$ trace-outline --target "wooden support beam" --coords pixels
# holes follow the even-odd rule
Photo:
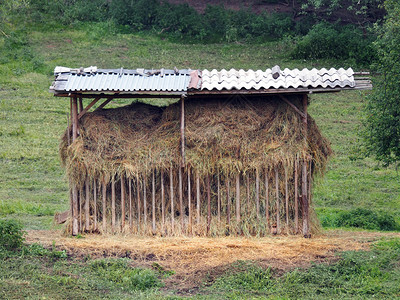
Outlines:
[[[290,101],[284,96],[283,95],[279,95],[280,98],[290,106],[303,118],[307,117],[306,116],[304,112],[303,112],[298,108]]]
[[[307,182],[307,162],[306,157],[303,162],[302,171],[302,194],[303,210],[302,208],[303,214],[303,234],[305,238],[307,238],[311,237],[310,233],[309,222],[309,208]],[[307,140],[308,124],[307,115],[308,95],[304,93],[303,98],[303,105],[304,113],[305,117],[303,118],[303,122],[304,138],[307,145]]]
[[[80,114],[83,110],[83,106],[82,97],[81,96],[78,98],[79,102],[79,112]]]
[[[97,218],[97,186],[96,179],[94,179],[93,182],[93,191],[94,205],[94,209],[93,211],[94,217],[93,229],[96,233],[98,229]]]
[[[221,198],[220,181],[220,175],[218,171],[217,176],[217,215],[218,221],[220,224],[221,220]]]
[[[101,98],[102,97],[98,97],[96,98],[85,108],[79,113],[78,118],[79,119],[88,112],[90,108],[98,102]]]
[[[106,99],[103,103],[99,105],[100,106],[96,108],[95,111],[98,111],[104,108],[107,104],[113,100],[112,96],[111,98]]]
[[[180,211],[181,229],[183,233],[184,231],[184,215],[183,198],[183,184],[182,171],[182,167],[179,167],[178,169],[179,191],[179,199]]]
[[[102,220],[103,232],[106,232],[107,227],[106,214],[106,201],[107,189],[107,185],[105,181],[105,179],[103,179],[102,186]]]
[[[237,174],[236,177],[236,221],[238,226],[239,226],[241,219],[241,215],[240,198],[240,174]]]
[[[155,171],[153,168],[152,173],[152,232],[154,236],[156,233],[156,208],[155,199],[156,195],[155,182]]]
[[[267,227],[270,228],[269,215],[269,180],[268,176],[269,176],[267,169],[265,169],[265,214]]]
[[[206,181],[207,187],[207,236],[210,232],[211,220],[211,194],[210,181],[210,177],[208,173],[206,177],[207,183]]]
[[[165,219],[165,198],[164,181],[164,172],[162,168],[161,171],[161,180],[160,178],[161,184],[161,209],[162,227],[162,233],[164,233]]]
[[[121,175],[120,179],[121,189],[121,230],[122,232],[125,226],[125,220],[126,216],[125,207],[125,193],[126,195],[125,186],[125,177],[122,172]]]
[[[115,196],[116,198],[115,191],[115,179],[113,174],[112,178],[111,183],[111,211],[112,215],[111,226],[112,233],[115,233],[116,213],[115,208],[116,210]]]
[[[67,145],[69,146],[71,143],[71,132],[70,134],[71,128],[70,120],[70,116],[67,112]]]
[[[260,217],[259,213],[260,211],[260,184],[259,171],[257,167],[256,170],[256,215],[258,220]]]
[[[173,179],[173,170],[171,165],[170,170],[170,193],[171,211],[171,225],[172,233],[174,233],[174,227],[175,223],[174,218],[175,213],[174,202],[174,196]]]
[[[141,208],[140,191],[140,182],[139,175],[137,174],[136,179],[137,183],[137,187],[136,191],[137,193],[137,221],[138,233],[140,233],[141,223]]]
[[[289,232],[289,197],[288,182],[288,178],[287,169],[288,168],[284,167],[285,173],[285,208],[286,226],[286,230],[288,234]]]
[[[181,168],[183,168],[185,164],[185,117],[184,102],[185,96],[183,95],[182,94],[180,104],[181,102],[181,117],[180,122],[181,140]]]
[[[128,183],[129,205],[129,212],[128,214],[129,226],[131,232],[133,228],[133,207],[132,186],[132,179],[130,178],[128,178]]]
[[[83,230],[82,215],[83,211],[82,207],[83,203],[83,187],[81,186],[79,190],[78,196],[79,208],[79,213],[78,211],[79,217],[79,232],[82,232]]]
[[[278,169],[279,168],[275,167],[275,179],[276,197],[276,226],[277,234],[281,233],[280,232],[280,208],[279,189],[279,178]]]
[[[196,171],[196,193],[197,207],[196,205],[197,213],[197,224],[200,224],[200,182],[199,173],[200,172]]]
[[[297,155],[295,162],[294,178],[295,196],[295,218],[295,234],[298,234],[299,222],[299,216],[298,212],[299,208],[298,203],[298,171],[299,159]]]
[[[227,202],[227,207],[226,209],[227,223],[229,227],[231,222],[230,216],[231,212],[231,207],[230,190],[230,181],[228,177],[226,179],[226,184]]]
[[[192,234],[192,212],[191,195],[191,182],[190,169],[189,167],[187,171],[188,175],[188,212],[189,216],[188,227],[188,233],[191,234]]]
[[[85,230],[87,233],[90,229],[90,210],[89,212],[90,206],[89,207],[90,199],[90,185],[89,178],[86,178],[85,185],[85,193],[86,191],[85,200]]]
[[[147,178],[145,174],[143,177],[143,214],[144,228],[146,232],[147,224]]]
[[[248,172],[246,175],[246,188],[247,204],[246,202],[247,206],[247,215],[249,216],[251,215],[250,208],[250,178]]]
[[[75,184],[74,183],[70,183],[70,184],[72,187],[72,196],[73,202],[72,221],[72,235],[74,236],[78,235],[79,231],[78,216],[78,190]]]
[[[75,97],[73,97],[72,106],[72,123],[73,133],[72,137],[73,142],[75,141],[78,135],[78,113],[77,102],[77,98]]]

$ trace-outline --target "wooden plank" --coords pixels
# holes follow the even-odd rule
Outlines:
[[[269,180],[268,176],[269,176],[267,169],[265,169],[265,214],[267,227],[270,228],[269,215]]]
[[[179,189],[180,213],[181,227],[182,233],[184,230],[184,215],[183,198],[183,189],[182,168],[180,167],[178,169],[179,185]]]
[[[152,231],[153,235],[156,234],[156,210],[155,199],[156,195],[155,182],[155,172],[153,168],[152,173]]]
[[[298,210],[299,212],[298,199],[298,171],[299,159],[297,155],[295,162],[294,180],[295,192],[295,230],[295,234],[298,234],[299,222],[299,217]]]
[[[124,229],[125,225],[126,212],[125,211],[125,193],[126,195],[125,186],[125,177],[122,172],[120,177],[121,191],[121,231]]]
[[[199,173],[200,172],[196,171],[196,193],[197,207],[196,205],[197,213],[197,224],[200,224],[200,182]]]
[[[280,233],[280,207],[279,190],[279,178],[278,169],[279,168],[275,167],[275,178],[276,196],[276,227],[277,233]]]
[[[192,213],[191,196],[191,179],[190,172],[191,174],[189,167],[187,172],[188,174],[188,215],[189,213],[188,230],[189,234],[192,234]]]
[[[106,199],[107,189],[107,185],[104,179],[103,178],[102,187],[102,222],[103,230],[105,233],[107,228],[106,213]]]
[[[73,139],[71,140],[75,141],[78,135],[78,120],[77,101],[76,97],[73,98],[72,107],[72,121],[73,135]]]
[[[80,114],[83,110],[83,103],[82,98],[80,95],[78,99],[79,101],[79,112]]]
[[[83,203],[83,188],[82,185],[79,189],[78,197],[79,207],[79,213],[78,211],[79,217],[79,232],[82,232],[83,230],[82,215],[83,211],[82,207]]]
[[[116,210],[115,196],[116,198],[115,191],[115,179],[113,174],[112,178],[111,185],[111,208],[112,216],[111,225],[111,229],[112,233],[115,233],[116,213],[115,208]]]
[[[85,193],[86,191],[85,200],[85,230],[87,233],[90,229],[90,210],[89,212],[90,207],[89,205],[90,199],[90,189],[89,178],[86,178],[85,185]]]
[[[70,214],[70,210],[66,210],[68,211],[60,212],[62,213],[58,212],[57,212],[54,217],[54,222],[55,220],[56,224],[62,224],[66,222]]]
[[[247,198],[247,214],[250,216],[251,215],[250,210],[250,178],[248,172],[246,175],[246,190],[247,194],[246,192]]]
[[[289,234],[289,197],[288,182],[288,178],[287,169],[285,166],[284,170],[285,168],[285,208],[286,214],[285,212],[286,220],[286,229]]]
[[[210,177],[208,173],[206,177],[207,183],[206,181],[207,187],[207,236],[210,232],[211,218],[211,200]]]
[[[113,100],[113,98],[110,98],[106,99],[100,106],[99,104],[99,108],[98,106],[94,111],[98,111],[104,108],[107,104]]]
[[[303,234],[305,238],[307,238],[311,237],[310,234],[309,229],[310,231],[309,224],[309,204],[307,196],[308,196],[307,189],[307,161],[305,160],[303,161],[302,176],[302,194],[303,210],[302,208],[303,214]],[[303,117],[303,126],[305,142],[307,143],[308,124],[307,115],[308,95],[304,93],[303,98],[303,106],[305,117],[304,119]]]
[[[174,202],[174,197],[173,180],[173,174],[172,165],[170,168],[170,193],[171,211],[171,227],[173,234],[174,232],[174,222],[175,224],[174,217],[175,213]]]
[[[161,180],[160,178],[161,184],[161,208],[162,226],[162,233],[164,233],[165,219],[165,198],[164,181],[164,172],[162,168],[161,171]]]
[[[226,210],[227,222],[228,226],[230,226],[231,220],[230,221],[231,208],[230,189],[230,182],[229,178],[226,178],[226,185],[227,203],[227,212]]]
[[[220,175],[218,171],[217,176],[217,215],[218,221],[220,224],[221,220],[221,198],[220,181]]]
[[[291,107],[303,118],[305,117],[304,113],[299,109],[290,101],[284,96],[283,95],[279,95],[279,97]]]
[[[93,211],[94,217],[93,229],[96,233],[98,229],[97,218],[97,186],[96,179],[94,179],[93,182],[93,190],[94,208],[94,213]]]
[[[259,213],[260,211],[260,182],[259,171],[257,167],[256,170],[256,215],[258,220],[260,217]]]
[[[78,190],[75,184],[73,182],[72,185],[72,189],[73,207],[73,212],[72,231],[72,235],[74,236],[78,235],[79,232],[78,215],[79,210],[78,205]]]
[[[140,232],[141,224],[141,206],[140,189],[140,181],[138,173],[136,176],[137,187],[136,192],[137,190],[137,222],[138,232]]]
[[[143,175],[143,213],[144,227],[146,231],[147,225],[147,176],[145,175]]]
[[[130,178],[128,178],[128,182],[129,206],[129,211],[128,215],[129,225],[130,230],[132,231],[133,227],[133,206],[132,199],[133,201],[132,192],[132,179]]]
[[[240,174],[237,174],[236,177],[236,221],[238,225],[239,226],[241,219],[241,215],[240,198]]]
[[[185,164],[185,118],[184,101],[185,97],[186,96],[182,95],[180,103],[181,103],[181,119],[180,123],[181,139],[181,168],[183,168]]]

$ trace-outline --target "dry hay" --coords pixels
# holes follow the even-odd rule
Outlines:
[[[134,195],[132,210],[138,212],[143,222],[134,228],[120,228],[124,231],[143,234],[151,234],[150,214],[152,173],[155,173],[155,185],[157,221],[161,220],[161,180],[165,186],[166,211],[165,223],[157,222],[156,231],[160,234],[203,234],[220,235],[236,233],[264,236],[269,233],[271,224],[280,222],[285,232],[297,232],[294,223],[294,168],[306,162],[308,166],[308,179],[311,183],[316,174],[322,174],[332,151],[327,141],[320,133],[313,119],[308,115],[307,139],[304,134],[301,116],[279,98],[255,98],[231,97],[225,98],[189,99],[185,101],[185,148],[186,154],[181,189],[178,181],[181,162],[180,135],[180,108],[178,103],[163,108],[137,103],[121,108],[101,110],[86,114],[79,122],[79,138],[69,146],[66,131],[60,145],[60,155],[67,172],[70,183],[82,188],[87,178],[107,184],[109,193],[111,180],[116,181],[116,194],[120,195],[121,175],[127,191],[130,182],[134,194],[142,198],[138,203]],[[235,222],[235,180],[238,175],[240,182],[240,222]],[[195,177],[199,176],[201,198],[200,219],[195,223],[196,196]],[[207,177],[209,177],[212,202],[212,220],[207,233]],[[194,228],[188,228],[188,175],[191,176],[191,204]],[[217,220],[218,180],[220,184],[220,214],[225,221]],[[256,206],[255,177],[259,177],[260,202]],[[289,99],[297,106],[301,107],[301,96],[294,96]],[[290,212],[285,211],[285,198],[287,192],[290,196]],[[183,225],[177,221],[174,227],[171,219],[184,215]],[[228,201],[231,207],[231,222],[226,221]],[[225,188],[229,180],[231,187],[231,194],[228,200]],[[184,196],[181,208],[178,197],[180,190]],[[117,228],[123,226],[119,212]],[[279,199],[274,198],[276,185],[279,191]],[[300,204],[298,209],[300,225],[302,209]],[[269,204],[265,202],[267,185]],[[312,222],[314,231],[318,228],[317,222]],[[116,211],[121,210],[119,197]],[[171,181],[173,186],[173,194],[169,193]],[[278,184],[275,179],[275,172],[278,172]],[[147,196],[147,201],[143,202],[144,192]],[[170,200],[175,197],[174,208]],[[306,190],[307,195],[311,196],[311,190]],[[272,217],[267,223],[267,214]],[[142,208],[147,202],[147,210]],[[259,212],[254,209],[258,205]]]
[[[200,237],[193,238],[173,237],[156,238],[115,235],[86,235],[80,239],[62,236],[59,231],[37,231],[33,230],[28,232],[26,239],[27,243],[38,243],[51,248],[55,244],[57,249],[66,250],[69,254],[83,258],[130,257],[135,265],[151,267],[155,262],[168,270],[174,270],[175,274],[172,279],[178,281],[180,288],[184,285],[195,286],[205,279],[206,275],[225,268],[239,260],[250,260],[265,266],[284,271],[299,267],[308,267],[312,262],[321,261],[327,261],[335,259],[335,253],[343,251],[368,249],[373,242],[383,237],[400,237],[400,233],[359,232],[338,230],[326,232],[311,239],[306,239],[296,236],[284,236],[257,238],[233,237],[212,238]]]

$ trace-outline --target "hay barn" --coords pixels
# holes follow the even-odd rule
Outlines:
[[[75,235],[82,232],[125,233],[144,235],[196,235],[203,236],[240,235],[263,236],[271,234],[302,234],[308,238],[318,226],[311,204],[313,179],[318,174],[323,174],[329,157],[332,153],[329,143],[321,134],[313,119],[307,113],[310,93],[338,92],[343,90],[372,89],[371,84],[365,73],[354,73],[352,69],[283,69],[276,66],[265,71],[241,70],[196,70],[98,69],[94,67],[75,69],[55,67],[55,80],[49,90],[56,96],[70,98],[70,118],[60,144],[60,155],[70,185],[70,209],[59,217],[60,221],[67,220],[67,231]],[[111,109],[104,108],[111,101],[118,98],[126,99],[127,105]],[[154,98],[151,106],[135,99]],[[83,98],[93,99],[87,106],[83,106]],[[169,105],[157,106],[153,103],[173,103]],[[162,98],[177,99],[162,102]]]

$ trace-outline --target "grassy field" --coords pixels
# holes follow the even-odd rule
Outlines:
[[[26,45],[0,64],[0,219],[16,219],[22,222],[25,229],[43,229],[58,228],[53,223],[53,213],[68,209],[68,195],[67,184],[58,157],[58,145],[60,137],[67,124],[68,100],[54,97],[47,91],[53,78],[52,71],[56,65],[75,67],[95,65],[102,68],[134,68],[138,67],[155,68],[226,68],[263,69],[276,65],[292,68],[350,67],[347,62],[327,61],[295,61],[288,59],[286,54],[292,45],[292,40],[253,45],[236,43],[228,44],[179,44],[144,34],[120,34],[110,23],[98,24],[89,24],[68,28],[55,26],[52,30],[32,29]],[[325,227],[339,227],[337,220],[341,213],[359,208],[368,209],[380,214],[393,216],[399,224],[400,218],[400,191],[399,176],[394,168],[384,168],[371,158],[359,158],[360,148],[358,129],[361,124],[363,102],[366,96],[365,92],[343,92],[335,94],[311,95],[310,114],[316,121],[324,135],[331,141],[335,154],[329,164],[325,177],[319,179],[314,192],[314,202],[319,218]],[[345,253],[339,263],[332,266],[316,266],[307,271],[300,270],[282,276],[250,264],[234,265],[235,275],[225,274],[200,293],[206,298],[210,295],[220,298],[264,297],[293,298],[367,297],[373,295],[390,298],[400,297],[398,277],[399,271],[398,242],[387,242],[379,252]],[[116,263],[115,273],[109,277],[96,271],[93,262],[61,257],[50,253],[43,255],[30,251],[30,255],[14,256],[6,255],[2,262],[3,273],[0,278],[1,298],[38,297],[37,289],[49,298],[151,298],[167,296],[169,292],[160,292],[153,286],[144,292],[133,289],[124,290],[123,264]],[[119,100],[113,102],[110,107],[123,105],[130,102]],[[324,291],[318,284],[319,278],[323,279],[327,287]],[[163,274],[151,273],[153,277],[160,281]],[[0,48],[5,44],[3,36],[0,40]],[[73,290],[78,284],[81,288],[78,293]],[[380,258],[377,263],[373,261],[373,255]],[[393,254],[388,258],[386,252]],[[245,286],[244,291],[238,288]],[[61,289],[60,294],[55,289]]]

